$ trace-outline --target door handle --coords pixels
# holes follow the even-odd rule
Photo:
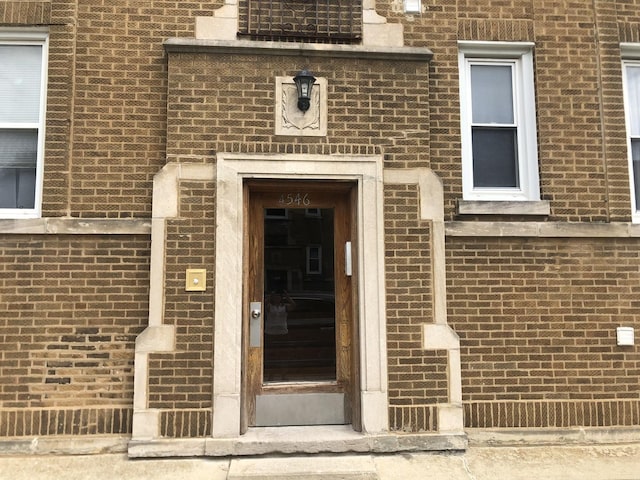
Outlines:
[[[352,276],[352,245],[350,241],[345,242],[345,275],[348,276]]]
[[[261,347],[261,331],[262,323],[261,319],[262,307],[262,302],[250,302],[249,339],[249,347]]]

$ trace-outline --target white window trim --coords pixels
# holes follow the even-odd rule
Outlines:
[[[640,210],[636,209],[635,181],[633,169],[633,159],[631,143],[631,121],[629,103],[626,67],[630,65],[636,65],[640,67],[640,44],[632,43],[621,43],[620,47],[621,49],[622,61],[621,65],[622,73],[623,97],[624,102],[625,122],[627,150],[629,183],[631,206],[630,204],[632,221],[634,223],[640,223]]]
[[[0,28],[0,45],[37,45],[42,46],[42,64],[39,120],[38,124],[14,124],[2,123],[0,127],[13,128],[20,126],[25,126],[38,129],[38,138],[36,168],[36,179],[34,205],[34,209],[0,208],[0,218],[8,219],[37,218],[41,217],[42,207],[45,134],[46,104],[48,62],[49,37],[47,29],[30,29]]]
[[[460,97],[463,199],[477,201],[539,201],[540,197],[534,81],[533,56],[533,42],[498,42],[458,41],[459,53]],[[475,61],[485,62],[487,61],[508,62],[513,64],[514,82],[516,104],[514,105],[517,117],[518,133],[519,188],[473,188],[473,164],[472,149],[470,64]]]

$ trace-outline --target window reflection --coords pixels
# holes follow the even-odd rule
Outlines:
[[[264,216],[265,299],[264,354],[263,379],[265,383],[280,382],[330,381],[336,379],[335,315],[334,249],[334,209],[302,209],[265,209]]]

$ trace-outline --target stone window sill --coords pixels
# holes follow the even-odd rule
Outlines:
[[[459,200],[457,207],[459,215],[519,215],[546,216],[550,215],[550,201],[471,201]]]

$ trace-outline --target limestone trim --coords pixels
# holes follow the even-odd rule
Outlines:
[[[178,217],[179,211],[179,184],[181,180],[210,181],[216,177],[213,165],[168,163],[154,176],[151,230],[150,284],[149,305],[149,318],[148,327],[137,337],[135,345],[134,383],[134,410],[132,422],[132,439],[146,439],[159,437],[159,424],[160,410],[148,409],[148,362],[150,353],[174,351],[175,347],[175,327],[171,325],[163,325],[165,296],[165,278],[166,226],[167,219]]]
[[[573,238],[640,238],[640,224],[622,222],[604,223],[540,222],[511,222],[489,221],[451,221],[445,223],[447,236],[456,237],[510,237]]]
[[[195,37],[201,39],[211,38],[228,40],[232,40],[236,39],[239,28],[238,11],[238,0],[225,0],[224,5],[213,12],[213,16],[198,16],[195,20]]]
[[[0,219],[0,234],[27,234],[60,235],[100,235],[104,234],[113,235],[149,235],[151,231],[151,223],[149,219],[96,219],[56,217],[44,217],[35,219]]]
[[[416,61],[429,62],[434,54],[430,49],[422,47],[373,46],[330,44],[296,43],[264,41],[180,38],[165,39],[164,48],[169,53],[206,53],[211,52],[229,54],[291,56],[342,58],[401,61]]]
[[[438,433],[451,432],[463,432],[464,428],[462,398],[462,381],[459,337],[447,323],[446,298],[445,230],[444,213],[444,194],[441,180],[432,170],[425,168],[416,169],[388,169],[384,171],[384,182],[388,184],[417,184],[419,192],[420,218],[430,222],[432,230],[431,252],[434,323],[423,324],[423,349],[428,350],[447,350],[448,403],[438,405]]]
[[[562,222],[536,222],[482,221],[475,220],[471,221],[445,221],[446,236],[459,237],[465,236],[504,237],[588,238],[640,238],[640,225],[628,222],[594,223]],[[152,235],[152,219],[103,219],[52,217],[45,217],[37,219],[0,219],[0,234],[23,235]],[[422,203],[429,203],[424,196]]]
[[[375,10],[375,0],[363,0],[362,15],[362,44],[369,46],[385,46],[402,47],[404,43],[403,25],[399,23],[388,23],[386,18],[379,15]],[[198,16],[195,20],[195,39],[224,40],[236,40],[239,22],[238,17],[238,0],[225,0],[224,5],[215,10],[211,16]]]
[[[404,32],[402,23],[388,23],[386,18],[378,14],[375,9],[375,0],[363,0],[363,36],[362,41],[363,45],[380,46],[384,45],[391,46],[404,46]]]
[[[550,215],[550,202],[545,200],[541,201],[474,201],[458,200],[458,213],[461,215],[527,215],[546,216]]]
[[[305,112],[300,111],[297,105],[297,90],[292,77],[279,77],[275,78],[276,85],[275,102],[275,134],[286,136],[307,136],[322,137],[327,135],[328,113],[327,103],[328,95],[328,83],[326,78],[316,78],[312,93],[310,108]]]
[[[249,178],[290,179],[347,180],[357,183],[358,278],[359,318],[361,414],[363,432],[371,433],[388,431],[387,375],[384,264],[382,170],[382,156],[363,156],[283,155],[258,155],[219,153],[217,161],[216,244],[216,279],[225,279],[225,289],[216,289],[215,308],[213,438],[240,438],[242,354],[243,222],[243,182]]]

